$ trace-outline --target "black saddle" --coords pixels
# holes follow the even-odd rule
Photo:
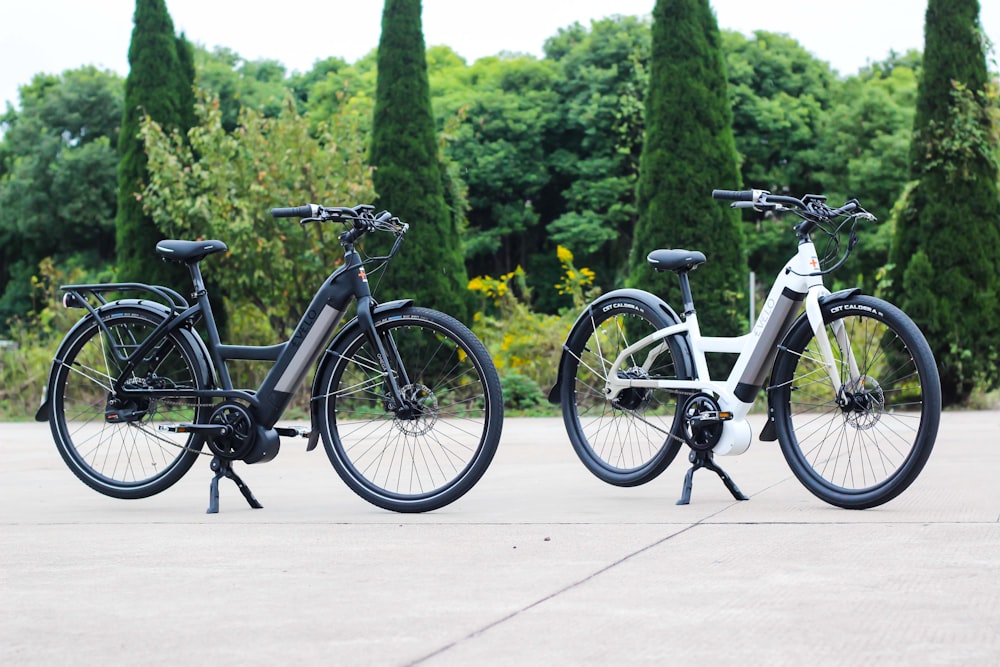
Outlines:
[[[196,241],[174,240],[162,240],[156,246],[156,253],[165,260],[175,262],[189,264],[197,263],[209,255],[218,252],[225,251],[229,248],[224,242],[217,240]]]
[[[648,254],[647,260],[653,269],[659,271],[673,271],[679,273],[685,273],[706,262],[706,256],[701,252],[682,249],[657,249]]]

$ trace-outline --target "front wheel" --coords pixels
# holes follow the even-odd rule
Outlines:
[[[405,406],[397,410],[390,409],[390,393],[375,344],[359,326],[348,330],[329,352],[334,358],[319,381],[320,393],[312,398],[320,402],[319,419],[324,445],[332,465],[348,486],[364,499],[380,507],[399,512],[423,512],[441,508],[466,494],[485,473],[496,451],[502,428],[503,402],[498,374],[486,349],[467,327],[448,315],[423,308],[409,307],[375,315],[375,330],[385,349]]]
[[[775,361],[770,392],[771,411],[782,452],[795,475],[814,495],[831,504],[848,509],[866,509],[886,503],[910,486],[923,468],[934,446],[940,418],[941,402],[939,376],[931,350],[917,326],[897,307],[872,297],[856,296],[821,305],[826,332],[841,379],[841,387],[833,388],[814,334],[805,317],[792,329]]]

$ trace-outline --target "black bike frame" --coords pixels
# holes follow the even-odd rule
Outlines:
[[[376,336],[372,314],[374,303],[361,257],[351,243],[345,246],[345,263],[331,274],[317,292],[287,342],[270,346],[249,346],[222,344],[198,262],[188,265],[194,287],[195,304],[190,306],[172,290],[165,291],[177,298],[167,299],[171,306],[170,313],[131,354],[124,354],[124,347],[113,343],[117,356],[125,364],[114,385],[114,391],[123,398],[157,396],[238,399],[250,403],[255,409],[258,423],[269,429],[280,419],[310,367],[314,365],[354,299],[358,300],[358,319],[363,329],[376,346],[393,400],[399,405],[399,390],[384,343]],[[192,327],[202,318],[208,336],[207,349],[218,389],[129,388],[126,384],[139,362],[150,360],[155,368],[160,343],[172,332],[181,327]],[[273,365],[256,391],[234,389],[226,364],[228,360],[272,361]],[[80,293],[122,289],[150,291],[162,296],[163,287],[132,283],[128,284],[68,285],[62,288],[80,300],[79,304],[90,310],[105,333],[110,333],[98,310],[93,308]]]

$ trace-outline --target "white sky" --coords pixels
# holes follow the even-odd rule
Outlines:
[[[291,71],[306,71],[319,59],[338,55],[351,63],[378,45],[382,0],[165,0],[175,26],[192,41],[208,47],[226,46],[247,59],[270,58],[281,62]],[[830,63],[841,74],[852,74],[868,62],[883,59],[892,50],[922,49],[925,0],[710,0],[721,28],[738,30],[748,35],[758,28],[791,35],[818,57]],[[0,108],[17,101],[17,89],[39,72],[55,73],[89,64],[128,74],[127,52],[131,35],[134,0],[0,0]],[[656,0],[423,0],[423,27],[427,45],[447,44],[469,62],[504,50],[542,55],[543,42],[561,27],[615,14],[648,15]],[[980,0],[982,23],[989,38],[1000,43],[1000,0]]]

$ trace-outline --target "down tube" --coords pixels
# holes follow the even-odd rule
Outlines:
[[[743,403],[752,403],[761,389],[773,363],[778,350],[778,345],[792,325],[807,294],[784,287],[778,295],[769,295],[753,332],[756,341],[734,388],[734,396]]]
[[[295,391],[301,386],[305,376],[317,360],[340,322],[354,293],[350,280],[336,281],[344,272],[338,271],[327,282],[315,297],[300,321],[292,337],[288,342],[284,351],[268,374],[258,391],[260,406],[259,422],[267,428],[273,427],[291,401]]]

